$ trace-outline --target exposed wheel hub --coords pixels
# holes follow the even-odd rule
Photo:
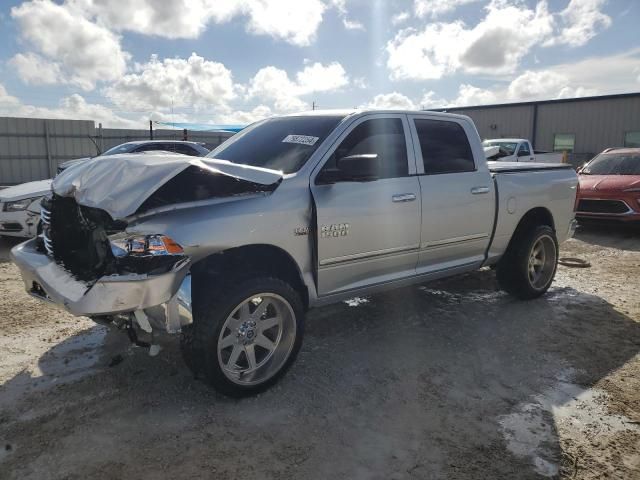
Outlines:
[[[252,320],[243,322],[238,329],[237,333],[238,343],[245,345],[252,344],[255,340],[257,333],[256,329],[257,323]]]

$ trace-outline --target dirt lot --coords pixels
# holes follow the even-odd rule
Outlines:
[[[531,302],[518,302],[496,290],[493,272],[487,270],[458,278],[348,302],[310,312],[306,340],[296,365],[277,387],[255,398],[238,401],[224,398],[190,376],[174,343],[152,359],[143,349],[131,347],[121,334],[48,308],[24,294],[15,267],[7,262],[8,241],[0,248],[0,478],[331,478],[366,479],[453,478],[457,479],[504,478],[640,478],[640,231],[584,227],[562,250],[563,256],[580,257],[593,263],[589,270],[561,267],[549,295]]]

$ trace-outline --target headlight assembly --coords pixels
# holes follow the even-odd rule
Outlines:
[[[111,251],[116,258],[125,257],[171,256],[184,255],[184,250],[180,245],[167,236],[163,235],[142,235],[128,234],[124,233],[115,235],[110,238]]]
[[[7,212],[11,212],[22,211],[26,209],[29,205],[40,197],[36,197],[30,198],[5,203],[4,210]]]

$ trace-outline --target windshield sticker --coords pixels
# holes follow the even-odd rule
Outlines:
[[[311,146],[315,144],[319,139],[319,137],[310,136],[304,135],[288,135],[281,141],[284,143],[292,143],[306,145]]]

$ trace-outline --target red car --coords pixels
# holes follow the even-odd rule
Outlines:
[[[610,148],[590,160],[579,172],[579,188],[576,215],[579,219],[600,219],[636,222],[640,222],[640,148]]]

